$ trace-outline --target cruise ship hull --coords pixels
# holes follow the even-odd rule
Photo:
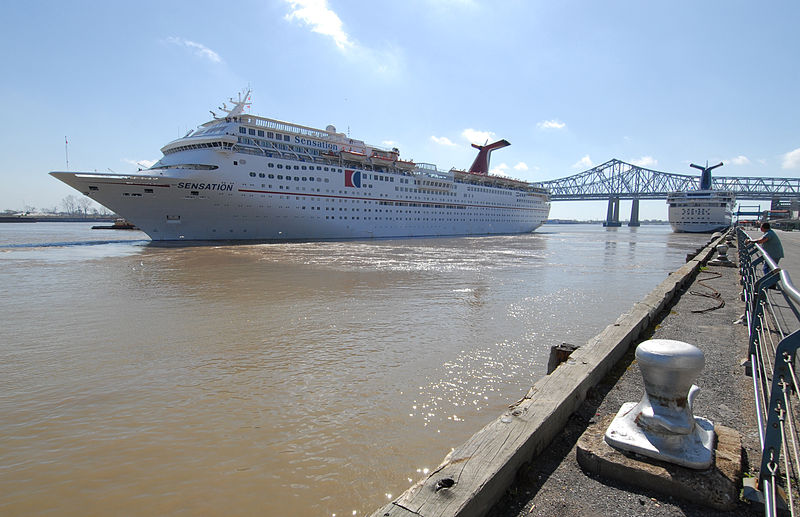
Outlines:
[[[669,205],[668,216],[670,224],[674,232],[681,233],[709,233],[729,228],[732,223],[732,217],[735,204],[735,199],[732,193],[728,192],[708,191],[692,191],[694,192],[676,193],[670,196],[667,201]]]
[[[678,222],[676,223],[670,223],[672,230],[676,233],[711,233],[724,230],[730,227],[730,222],[726,224],[710,224],[690,223]]]
[[[546,220],[550,210],[549,193],[537,185],[489,174],[489,156],[492,151],[510,144],[504,140],[477,148],[480,154],[469,171],[439,171],[435,166],[400,159],[398,148],[386,150],[336,131],[334,126],[319,129],[243,113],[249,101],[249,91],[222,115],[162,147],[163,157],[149,169],[128,175],[98,173],[54,172],[50,174],[133,223],[155,241],[208,240],[297,240],[505,234],[532,232]]]
[[[195,171],[176,169],[157,175],[130,175],[66,172],[55,172],[51,174],[134,224],[155,241],[206,240],[297,240],[358,239],[423,236],[453,236],[524,233],[534,231],[548,218],[550,203],[541,196],[522,191],[472,186],[418,175],[385,174],[337,167],[302,165],[316,170],[282,175],[285,179],[249,177],[250,171],[273,170],[279,162],[285,167],[294,167],[295,163],[279,160],[247,157],[248,166],[242,171],[226,173],[219,170],[199,174]],[[416,181],[445,185],[427,189],[399,186],[412,184]],[[364,178],[357,187],[352,180],[356,172]],[[230,181],[243,176],[246,180]]]

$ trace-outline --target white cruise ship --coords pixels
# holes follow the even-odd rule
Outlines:
[[[49,173],[131,222],[156,241],[191,240],[300,240],[427,236],[452,236],[525,233],[533,231],[547,219],[550,207],[549,192],[538,185],[488,174],[490,153],[509,144],[504,140],[481,147],[470,170],[439,171],[434,165],[401,160],[397,149],[383,149],[349,137],[330,126],[322,130],[243,113],[249,98],[249,91],[217,116],[162,148],[163,157],[151,167],[133,174],[78,172],[53,172]]]
[[[730,191],[718,191],[712,189],[711,170],[723,165],[721,162],[717,165],[704,167],[693,164],[689,165],[702,171],[700,179],[700,190],[674,192],[667,197],[669,222],[674,232],[690,232],[695,233],[712,232],[730,227],[735,206],[735,194]]]

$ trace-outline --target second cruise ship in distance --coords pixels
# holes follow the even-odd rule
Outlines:
[[[672,193],[667,197],[668,209],[668,219],[674,232],[708,233],[727,228],[731,225],[735,204],[735,196],[733,192],[727,191],[720,191],[712,189],[711,169],[723,166],[723,162],[713,166],[703,166],[690,164],[691,167],[701,170],[699,190],[690,190]]]
[[[439,171],[435,165],[400,159],[398,148],[384,149],[347,136],[330,126],[323,130],[243,113],[249,102],[249,90],[217,115],[196,129],[162,147],[163,157],[150,168],[131,174],[79,172],[50,172],[56,177],[137,226],[154,241],[195,240],[302,240],[507,234],[532,232],[548,218],[550,208],[549,191],[536,184],[489,174],[490,154],[510,144],[504,140],[481,146],[473,144],[479,153],[469,170]]]

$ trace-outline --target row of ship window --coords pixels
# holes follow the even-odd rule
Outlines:
[[[399,191],[411,193],[446,195],[455,197],[456,193],[429,191],[425,189],[417,189],[402,187],[395,187],[395,191]],[[278,180],[286,180],[320,182],[329,183],[329,178],[300,177],[296,177],[277,175]],[[509,208],[506,204],[494,202],[485,202],[490,205],[495,205],[496,209]],[[307,188],[298,186],[292,187],[287,185],[285,188],[288,189],[292,188],[305,191]],[[267,188],[272,189],[273,185],[261,184],[261,188]],[[338,191],[325,189],[325,192],[334,194]],[[339,190],[338,194],[343,195],[348,194],[348,192]],[[374,188],[371,184],[365,184],[364,188]],[[532,203],[532,200],[517,200],[526,203]],[[265,178],[265,173],[258,173],[258,176]],[[311,188],[311,191],[321,192],[320,189]],[[274,175],[270,174],[267,176],[271,179],[275,179]],[[278,188],[282,190],[285,189],[283,185],[278,185]],[[412,203],[412,205],[417,206],[428,205],[425,203],[418,205]],[[464,197],[469,197],[472,195],[464,194]],[[381,193],[380,196],[387,196],[389,195]],[[250,175],[253,176],[257,173],[251,172]],[[405,204],[409,202],[398,202],[398,204],[403,203]],[[254,187],[256,186],[250,183],[250,186]],[[354,200],[353,203],[358,202]]]
[[[315,182],[313,181],[329,183],[329,178],[309,177],[296,177],[298,176],[293,177],[289,176],[277,175],[277,179],[280,180],[308,181]],[[270,174],[250,172],[250,177],[257,177],[263,178],[267,177],[270,179],[276,179],[276,176],[274,174]]]
[[[282,142],[291,142],[290,135],[284,135],[280,133],[274,133],[269,131],[257,130],[240,126],[238,131],[242,134],[276,140],[280,143],[243,137],[238,137],[238,143],[246,145],[256,146],[260,148],[268,148],[271,146],[280,150],[306,154],[319,155],[319,150],[315,149],[309,149],[297,146],[287,145]]]
[[[334,167],[321,166],[317,165],[316,168],[317,171],[328,171],[342,173],[344,170],[340,168],[338,169]],[[316,170],[314,165],[305,166],[307,165],[293,165],[294,170]],[[284,165],[279,163],[277,164],[270,162],[266,165],[270,168],[274,168],[283,169]],[[287,165],[284,167],[288,170],[292,169],[292,165]],[[236,165],[236,162],[233,163]]]
[[[343,169],[334,167],[307,165],[296,165],[292,166],[269,162],[267,165],[268,168],[284,169],[284,167],[288,170],[312,170],[343,173]],[[391,176],[374,174],[363,172],[364,179],[370,180],[369,179],[380,181],[394,182],[395,178]],[[263,173],[257,173],[250,171],[250,177],[256,177],[257,174],[260,177],[265,177]],[[409,183],[408,179],[401,178],[398,180],[402,183]],[[274,176],[270,174],[267,176],[272,179]],[[295,181],[299,181],[298,177],[294,177]],[[283,179],[280,175],[277,179]],[[286,179],[291,179],[288,175]],[[417,182],[415,179],[415,185]]]
[[[279,133],[267,132],[263,130],[257,130],[240,126],[238,131],[242,134],[248,134],[252,136],[271,138],[288,142],[290,141],[290,135],[283,135]]]
[[[484,211],[490,211],[494,212],[507,210],[503,207],[470,207],[463,205],[446,205],[396,201],[370,201],[350,200],[349,203],[370,204],[375,203],[382,206],[411,207],[416,207],[425,208],[429,210],[432,209]],[[306,198],[299,196],[287,196],[281,195],[277,198],[289,200],[293,197],[298,201],[302,200],[306,202]],[[339,207],[338,211],[347,210],[371,212],[373,209],[366,208],[362,209],[358,208],[353,208],[349,209]],[[347,203],[348,200],[323,199],[327,203]],[[337,210],[332,207],[325,210]],[[416,213],[423,213],[417,209]],[[306,210],[305,205],[301,209]],[[375,210],[380,212],[383,210]],[[311,207],[312,210],[316,208]]]
[[[502,190],[498,188],[493,188],[471,187],[467,187],[467,191],[479,192],[500,194],[507,195],[513,195],[513,193],[509,191]]]
[[[385,217],[381,216],[377,217],[366,217],[351,215],[326,215],[324,219],[348,219],[357,220],[361,219],[368,220],[411,220],[424,221],[447,220],[466,221],[466,219],[457,219],[447,218],[449,219],[430,217]],[[535,219],[529,215],[516,215],[515,217],[507,218],[476,219],[474,222],[516,222]],[[310,210],[320,210],[320,207],[310,207]],[[408,214],[411,212],[396,211],[401,214]],[[444,216],[451,216],[454,214],[437,214]],[[415,214],[421,214],[418,210]],[[390,213],[393,211],[385,211]],[[377,212],[381,212],[379,209]],[[301,208],[306,209],[306,207]]]
[[[404,220],[409,221],[461,221],[466,222],[466,219],[453,219],[451,218],[447,219],[441,218],[437,219],[433,218],[412,218],[394,217],[396,218],[388,217],[385,218],[377,217],[372,218],[368,217],[364,217],[363,220],[393,220],[400,221]],[[476,219],[471,222],[501,222],[505,223],[518,222],[523,222],[527,219],[517,218],[512,219]],[[337,220],[337,216],[326,216],[325,219]],[[338,219],[348,219],[348,216],[338,216]],[[355,216],[357,217],[351,217],[352,220],[358,220],[363,218]]]
[[[681,215],[711,215],[711,208],[681,208]]]
[[[437,191],[421,188],[398,187],[396,186],[394,191],[403,192],[416,193],[420,193],[430,195],[434,195],[432,194],[443,196],[443,195],[452,196],[456,196],[456,192],[447,192]]]
[[[242,117],[242,122],[246,122],[258,126],[276,129],[292,133],[296,133],[307,136],[311,136],[316,138],[323,139],[327,137],[328,133],[317,130],[291,125],[268,119],[262,119],[254,117]],[[351,139],[349,143],[354,143]]]
[[[227,150],[229,150],[232,148],[233,144],[225,142],[208,142],[210,143],[205,143],[186,145],[177,147],[163,151],[163,154],[166,155],[181,151],[205,148],[222,147]]]
[[[290,151],[299,154],[311,154],[318,155],[319,151],[311,149],[307,149],[299,146],[295,146],[281,142],[274,142],[266,140],[260,140],[256,138],[252,139],[248,137],[240,137],[236,141],[244,146],[254,146],[258,149],[252,154],[262,154],[265,148],[267,150],[272,149],[284,151]],[[251,150],[247,147],[241,147],[241,151],[251,152]],[[267,155],[271,157],[272,153]]]
[[[672,203],[671,202],[670,207],[689,207],[693,206],[691,204],[679,203]],[[725,207],[728,205],[725,203],[721,203],[717,206],[721,207]],[[694,210],[700,210],[700,208],[691,208]],[[683,208],[684,211],[687,208]]]
[[[681,208],[681,216],[707,216],[711,215],[711,210],[707,208]]]

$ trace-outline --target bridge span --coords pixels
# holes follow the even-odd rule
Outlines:
[[[615,158],[581,173],[563,178],[541,182],[551,193],[551,201],[562,201],[608,200],[608,209],[605,225],[619,226],[619,206],[621,198],[633,200],[629,226],[639,226],[639,200],[665,199],[671,192],[699,189],[700,179],[699,175],[687,175],[658,171],[630,164]],[[800,198],[800,178],[738,177],[721,177],[712,177],[712,189],[717,190],[733,191],[738,199],[755,200],[769,200],[795,198]]]

